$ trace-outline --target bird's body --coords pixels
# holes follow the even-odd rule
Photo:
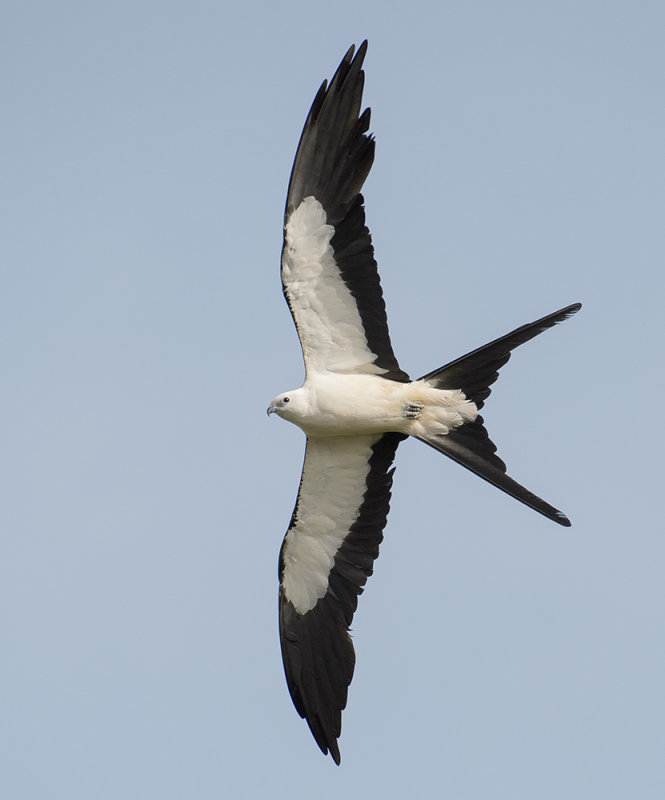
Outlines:
[[[389,508],[395,450],[407,435],[423,441],[528,506],[561,525],[571,525],[566,516],[509,477],[479,413],[512,350],[575,313],[581,305],[574,304],[521,327],[413,381],[401,368],[392,350],[380,282],[360,192],[374,159],[374,139],[368,133],[370,110],[361,111],[366,41],[355,54],[351,46],[329,85],[324,81],[310,109],[296,154],[287,195],[281,268],[282,286],[299,335],[306,368],[306,379],[302,387],[276,396],[268,410],[301,427],[308,439],[296,506],[280,552],[280,640],[288,688],[297,711],[305,718],[321,750],[341,762],[337,740],[356,659],[348,628],[378,553]]]
[[[301,388],[281,395],[273,401],[270,409],[285,419],[297,425],[310,437],[345,436],[393,432],[414,436],[437,434],[443,435],[467,422],[473,422],[478,414],[475,403],[467,399],[461,390],[436,389],[423,380],[404,383],[369,375],[324,374],[309,377]]]

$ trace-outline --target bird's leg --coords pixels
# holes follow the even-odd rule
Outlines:
[[[418,419],[421,415],[424,405],[421,401],[412,401],[404,404],[402,412],[402,416],[408,419]]]

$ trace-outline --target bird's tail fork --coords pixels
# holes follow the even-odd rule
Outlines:
[[[438,389],[461,389],[467,399],[472,400],[480,410],[491,391],[491,386],[498,377],[498,371],[509,359],[512,350],[574,314],[581,308],[581,303],[575,303],[540,319],[522,326],[511,332],[420,378]],[[570,522],[566,515],[529,491],[506,474],[506,465],[496,454],[496,448],[485,428],[482,416],[478,415],[475,419],[443,435],[420,434],[417,438],[446,455],[516,499],[563,526],[570,526]]]

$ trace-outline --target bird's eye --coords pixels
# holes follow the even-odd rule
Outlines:
[[[290,399],[288,398],[290,397],[284,397],[283,400],[284,403],[288,403]]]

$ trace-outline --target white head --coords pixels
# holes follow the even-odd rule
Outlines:
[[[297,419],[301,419],[305,411],[305,401],[302,388],[280,394],[274,398],[267,410],[268,415],[275,413],[283,418],[293,422]]]

